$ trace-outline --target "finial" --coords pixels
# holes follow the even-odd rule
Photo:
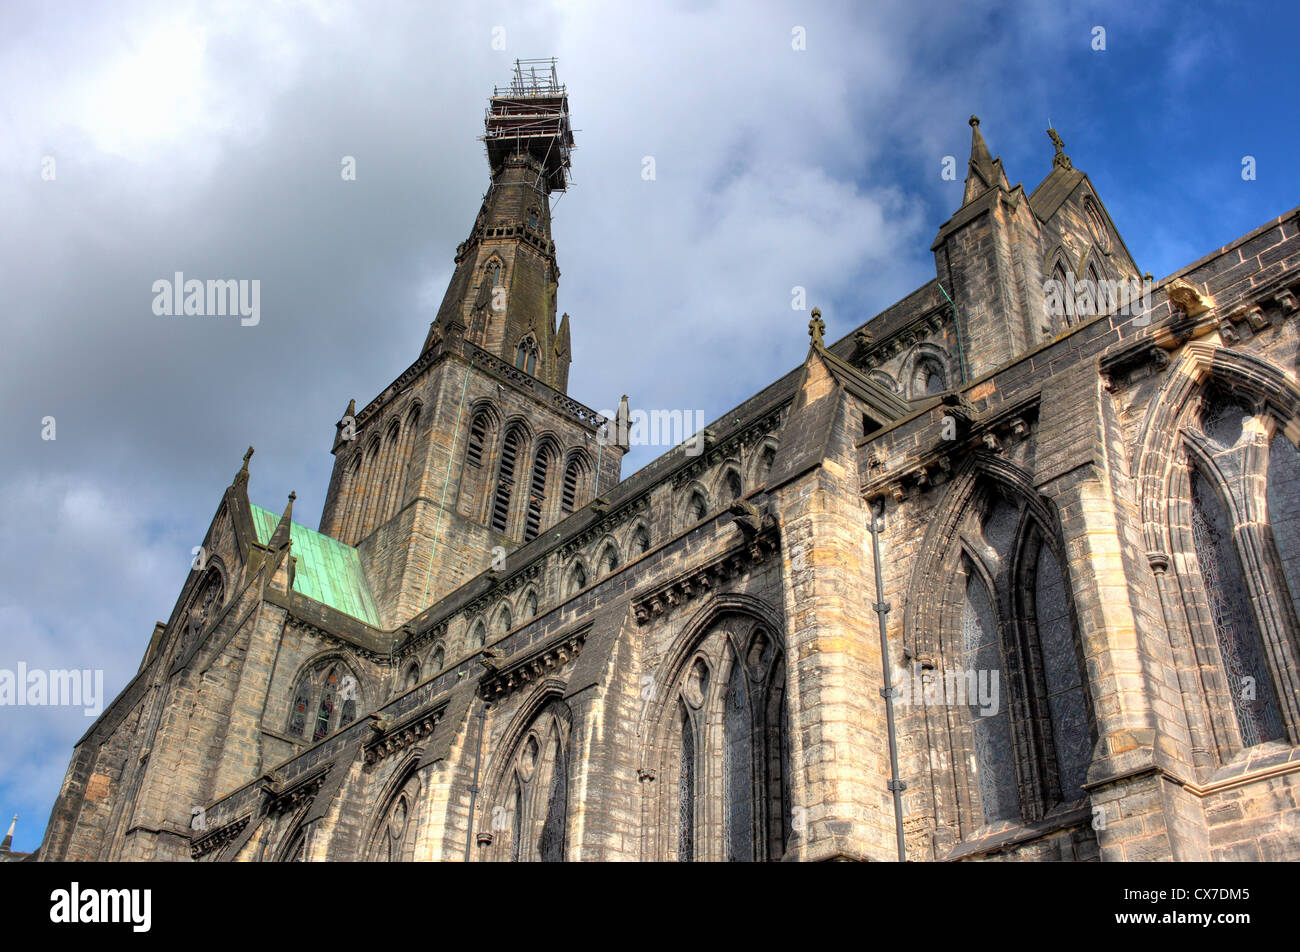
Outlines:
[[[824,335],[825,325],[821,318],[821,312],[819,308],[814,307],[811,312],[811,318],[809,322],[809,334],[812,346],[817,347],[824,347],[823,333]]]
[[[296,501],[296,492],[292,491],[288,495],[288,499],[291,505],[295,499]]]
[[[249,462],[254,452],[254,448],[250,445],[243,457],[242,465],[235,478],[236,485],[246,485],[249,478]]]
[[[1072,168],[1072,164],[1069,156],[1065,154],[1063,141],[1055,129],[1050,123],[1049,118],[1049,128],[1045,131],[1053,143],[1055,148],[1055,153],[1053,159],[1053,165],[1067,170]]]
[[[0,844],[0,852],[11,852],[12,843],[16,822],[18,818],[18,814],[14,814],[13,818],[6,834]]]
[[[969,125],[973,127],[978,127],[980,123],[979,119],[976,115],[972,114],[969,119]]]

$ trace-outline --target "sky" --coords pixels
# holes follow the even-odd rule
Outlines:
[[[1140,268],[1161,278],[1300,203],[1300,129],[1293,69],[1300,12],[1287,3],[740,3],[282,3],[6,3],[0,6],[0,405],[5,464],[0,470],[0,668],[101,670],[109,700],[134,676],[156,621],[168,617],[223,492],[252,443],[251,501],[278,512],[296,490],[295,518],[316,525],[331,471],[334,426],[352,397],[363,406],[416,358],[489,180],[480,136],[487,95],[508,80],[515,57],[553,57],[568,88],[577,144],[570,190],[552,200],[561,310],[572,315],[571,396],[600,411],[628,393],[633,407],[688,410],[713,420],[804,360],[808,311],[793,309],[792,288],[804,288],[836,340],[935,275],[929,243],[960,202],[973,114],[1012,182],[1032,189],[1051,169],[1050,121],[1097,190]],[[76,741],[94,721],[79,708],[0,706],[0,819],[19,814],[14,849],[37,847]],[[155,315],[153,283],[175,274],[260,281],[260,319]],[[626,477],[664,449],[637,448],[623,463]],[[956,158],[957,181],[942,178],[945,156]]]

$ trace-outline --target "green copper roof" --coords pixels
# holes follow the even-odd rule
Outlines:
[[[293,554],[297,560],[293,589],[305,596],[374,626],[379,627],[377,611],[364,579],[357,550],[307,527],[291,522],[290,527]],[[258,543],[265,545],[270,540],[279,521],[279,515],[255,505],[250,505]]]

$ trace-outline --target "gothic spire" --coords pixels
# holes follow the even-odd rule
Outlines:
[[[281,548],[291,543],[291,528],[293,503],[296,498],[296,492],[291,491],[288,496],[288,502],[273,534],[268,544],[273,550]]]
[[[972,115],[969,121],[972,131],[972,142],[968,173],[965,183],[963,205],[967,204],[991,188],[998,187],[1009,189],[1009,185],[1002,167],[1001,160],[992,157],[979,128],[980,122],[977,116]]]
[[[7,832],[0,844],[0,852],[10,852],[11,850],[16,823],[19,815],[15,814],[12,819]]]

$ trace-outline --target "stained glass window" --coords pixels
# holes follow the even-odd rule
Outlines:
[[[1300,454],[1284,434],[1278,433],[1271,442],[1269,453],[1267,499],[1269,517],[1274,539],[1297,619],[1300,620]]]
[[[557,738],[553,747],[550,782],[547,794],[547,807],[539,842],[540,859],[544,862],[563,862],[564,858],[567,799],[567,785],[566,766],[562,749]]]
[[[332,718],[335,706],[335,693],[339,683],[339,677],[337,668],[332,668],[327,675],[321,697],[317,714],[315,729],[313,733],[313,742],[318,741],[327,735],[330,731]]]
[[[1092,743],[1087,713],[1087,700],[1076,653],[1073,630],[1064,578],[1058,562],[1048,545],[1042,544],[1039,549],[1035,573],[1035,609],[1038,639],[1041,651],[1062,799],[1068,802],[1084,796],[1082,788],[1090,764]]]
[[[988,696],[997,698],[997,703],[989,705],[976,704],[977,698],[966,698],[971,712],[976,772],[985,823],[1021,819],[1012,734],[1008,709],[1007,686],[998,639],[996,618],[991,600],[985,587],[972,571],[967,582],[962,621],[963,674],[974,672],[977,686],[981,682],[989,687]]]
[[[695,743],[694,730],[688,713],[683,705],[680,710],[681,735],[678,792],[678,861],[691,862],[694,858],[695,802]]]
[[[727,860],[731,862],[754,861],[753,823],[754,795],[752,776],[753,741],[752,727],[743,667],[738,658],[733,665],[725,701],[723,774],[725,779],[725,800],[724,831]]]
[[[300,681],[293,704],[289,726],[289,734],[294,737],[302,738],[305,730],[308,709],[310,704],[310,683],[305,677]]]
[[[1281,721],[1261,641],[1246,594],[1246,589],[1227,516],[1222,503],[1213,487],[1199,470],[1193,469],[1191,476],[1193,541],[1228,681],[1229,691],[1245,747],[1282,738]]]
[[[1010,556],[1020,517],[1019,509],[1004,499],[999,497],[993,503],[983,523],[983,535],[988,542],[1004,559]]]
[[[1224,447],[1234,447],[1239,440],[1243,431],[1243,421],[1252,415],[1247,408],[1231,396],[1217,390],[1211,392],[1207,397],[1202,414],[1202,428],[1207,436]]]
[[[511,858],[512,862],[520,862],[524,856],[523,833],[523,815],[524,803],[521,785],[517,775],[514,782],[512,826]]]

